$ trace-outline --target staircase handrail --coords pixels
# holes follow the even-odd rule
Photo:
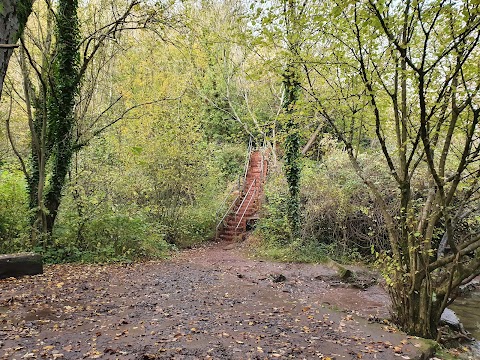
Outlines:
[[[234,232],[236,234],[239,227],[242,221],[251,202],[254,198],[257,191],[257,188],[255,188],[252,196],[249,200],[238,222]],[[251,184],[248,191],[245,196],[236,213],[236,217],[248,195],[253,185],[256,184],[257,179],[255,178],[253,182]]]
[[[261,155],[261,163],[260,176],[260,181],[261,179],[260,187],[263,183],[264,177],[264,152],[262,148]]]
[[[245,186],[246,179],[252,150],[253,141],[251,135],[249,139],[249,144],[247,150],[246,158],[244,168],[244,177],[243,184],[238,186],[239,190],[241,186]],[[218,235],[219,229],[225,219],[232,209],[239,198],[241,194],[241,191],[233,201],[230,206],[224,214],[220,221],[217,223],[216,227],[216,231],[215,238],[218,238]],[[228,198],[234,191],[233,188],[226,197],[219,209],[225,204]],[[217,210],[216,214],[220,211],[218,210]]]
[[[249,138],[249,142],[246,159],[244,167],[244,176],[242,185],[244,186],[246,180],[248,169],[249,166],[252,149],[253,141],[251,135]]]
[[[219,230],[220,227],[223,222],[234,206],[236,202],[239,198],[240,197],[240,193],[239,193],[225,213],[221,219],[218,223],[216,227],[216,231],[215,238],[216,240],[218,238],[218,234]]]
[[[245,194],[245,195],[236,212],[235,213],[236,217],[237,216],[239,211],[240,211],[240,209],[245,201],[248,195],[249,194],[252,187],[256,182],[257,179],[255,178],[250,185],[246,193]]]
[[[231,197],[232,193],[234,193],[235,189],[237,186],[237,184],[235,182],[230,188],[227,195],[226,195],[221,204],[217,209],[215,213],[215,219],[217,220],[219,215],[221,212],[228,199]]]

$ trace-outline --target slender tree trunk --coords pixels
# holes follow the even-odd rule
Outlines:
[[[46,143],[46,133],[48,116],[47,109],[47,93],[49,93],[49,86],[50,82],[49,78],[52,59],[51,46],[52,43],[54,16],[52,12],[48,11],[47,16],[45,37],[43,41],[43,48],[41,68],[41,72],[37,74],[40,85],[36,92],[31,81],[27,65],[27,58],[30,62],[32,60],[26,56],[23,45],[20,49],[20,65],[23,76],[23,83],[25,100],[31,139],[30,163],[30,170],[27,179],[27,185],[29,196],[29,208],[32,210],[30,219],[32,244],[37,245],[44,240],[43,234],[47,234],[46,215],[46,210],[44,204],[44,198],[45,180],[47,177],[46,168],[49,152]]]
[[[316,129],[309,139],[307,143],[303,148],[301,152],[302,155],[304,155],[308,152],[315,142],[318,136],[318,135],[323,128],[324,127],[324,123],[322,121],[317,127]]]

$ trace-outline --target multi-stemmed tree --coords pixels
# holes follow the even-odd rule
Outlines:
[[[82,105],[77,106],[81,90],[94,91],[91,87],[82,88],[82,83],[99,55],[108,42],[115,42],[122,30],[143,28],[151,15],[137,17],[133,16],[134,8],[139,5],[139,1],[134,0],[117,8],[111,16],[94,15],[96,19],[102,19],[102,24],[94,23],[93,29],[87,28],[87,35],[81,31],[79,23],[79,6],[77,0],[61,0],[56,4],[46,1],[46,22],[40,26],[47,26],[40,34],[29,32],[21,48],[20,60],[24,81],[24,91],[31,138],[31,155],[29,161],[22,160],[20,153],[16,151],[22,165],[27,181],[30,198],[30,207],[34,214],[32,221],[34,244],[38,232],[49,237],[53,229],[62,197],[62,193],[74,153],[87,145],[92,136],[98,135],[122,117],[122,111],[106,123],[102,122],[102,117],[120,103],[121,97],[111,99],[89,125],[81,122],[87,114],[82,108],[90,105],[92,96],[82,95]],[[94,83],[98,78],[98,74],[106,65],[97,65],[97,74],[88,79]],[[104,56],[104,63],[109,63],[114,54]],[[35,38],[41,34],[46,34],[43,39]],[[40,62],[35,56],[40,53]]]
[[[369,0],[332,5],[331,16],[337,16],[334,23],[320,20],[322,55],[308,65],[308,83],[307,88],[321,112],[345,146],[355,170],[364,181],[381,210],[388,233],[390,249],[379,255],[384,267],[396,322],[408,333],[431,338],[437,337],[437,326],[443,311],[455,297],[455,290],[480,274],[480,234],[479,230],[480,150],[479,100],[480,80],[478,65],[480,30],[480,8],[477,2],[427,1],[386,2]],[[364,171],[365,165],[357,154],[357,140],[363,133],[372,134],[382,160],[388,172],[375,179]],[[443,252],[446,244],[450,252]]]

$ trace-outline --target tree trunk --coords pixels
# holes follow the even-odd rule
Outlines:
[[[48,94],[48,127],[50,141],[46,142],[52,144],[52,175],[49,186],[45,194],[45,206],[48,211],[46,218],[47,233],[51,235],[57,215],[68,171],[71,163],[73,152],[73,145],[72,134],[74,126],[74,106],[79,84],[78,46],[79,40],[79,31],[77,10],[78,6],[78,0],[59,0],[56,28],[57,42],[57,48],[54,66],[54,76],[51,94]]]
[[[33,0],[3,0],[0,4],[0,99],[2,93],[4,81],[8,66],[9,61],[14,49],[15,44],[22,33],[29,15],[32,9]]]
[[[287,216],[291,232],[292,239],[298,238],[300,231],[300,211],[299,207],[300,197],[300,166],[299,162],[300,154],[300,147],[299,130],[294,117],[294,107],[297,100],[300,87],[297,78],[297,73],[293,66],[289,65],[284,75],[285,96],[284,109],[287,116],[287,123],[285,128],[287,134],[285,142],[285,173],[289,190],[289,197],[287,207]]]
[[[289,190],[289,196],[287,206],[287,217],[291,233],[291,240],[297,239],[300,235],[300,178],[301,172],[299,160],[301,155],[300,150],[300,135],[297,121],[295,119],[295,107],[301,90],[299,78],[299,71],[297,63],[299,55],[300,46],[299,37],[301,31],[299,24],[298,13],[302,13],[295,0],[285,0],[284,7],[285,22],[289,27],[287,30],[287,40],[289,51],[286,67],[283,74],[284,97],[283,108],[286,118],[286,137],[284,145],[285,151],[285,163],[284,168]]]
[[[390,296],[393,303],[392,305],[395,323],[404,331],[408,334],[425,338],[436,339],[438,330],[437,326],[441,313],[441,300],[433,301],[431,292],[425,282],[418,290],[408,293],[409,287],[404,284],[395,284],[390,291]]]
[[[324,126],[323,122],[321,122],[317,127],[316,129],[309,139],[307,143],[303,148],[301,152],[302,155],[304,155],[308,152],[315,142],[316,138],[317,140],[318,135]]]

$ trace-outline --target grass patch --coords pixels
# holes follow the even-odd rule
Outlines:
[[[255,238],[250,241],[251,256],[277,261],[284,262],[309,263],[324,263],[331,259],[334,252],[334,248],[332,245],[309,243],[302,243],[301,241],[297,241],[287,244],[270,243]]]

